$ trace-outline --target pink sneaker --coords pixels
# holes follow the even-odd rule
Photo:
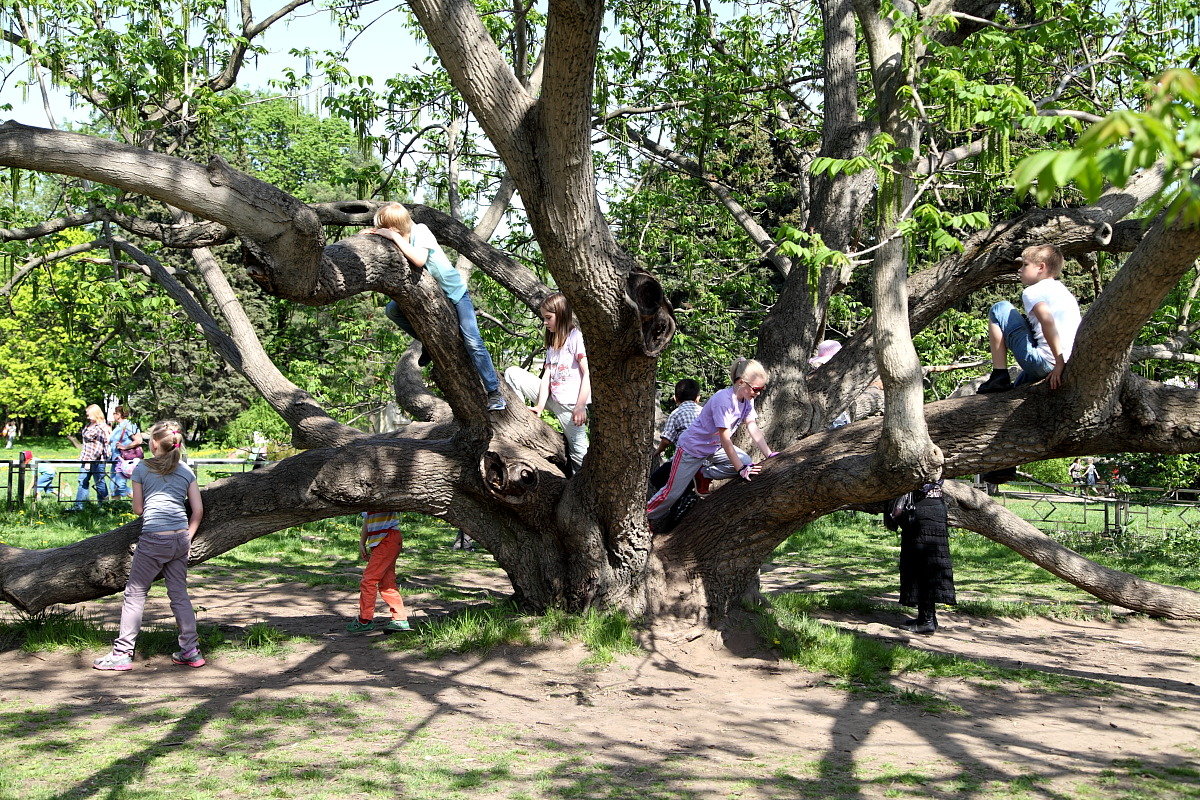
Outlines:
[[[204,666],[206,662],[199,650],[194,650],[186,654],[181,651],[172,654],[171,659],[174,664],[180,665],[184,665],[196,668]]]

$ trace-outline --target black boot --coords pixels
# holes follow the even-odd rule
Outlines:
[[[1007,369],[993,369],[987,380],[977,387],[976,394],[986,394],[1003,392],[1010,390],[1013,386],[1009,373]]]
[[[936,616],[936,611],[934,605],[925,605],[923,604],[918,607],[918,614],[917,618],[899,626],[901,629],[914,634],[931,634],[935,633],[938,627]]]

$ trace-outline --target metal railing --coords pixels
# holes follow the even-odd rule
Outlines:
[[[992,498],[1045,533],[1078,541],[1083,540],[1096,544],[1183,538],[1200,540],[1200,504],[1197,490],[1165,490],[1160,488],[1099,485],[1093,487],[1016,482],[1002,485]]]
[[[74,503],[80,478],[87,470],[82,468],[79,459],[35,459],[35,465],[48,465],[54,468],[54,477],[49,491],[43,495],[39,492],[40,499],[52,500],[59,503]],[[0,470],[4,483],[0,490],[6,499],[6,508],[22,507],[26,501],[32,499],[36,489],[37,471],[35,466],[22,466],[19,460],[0,463],[5,465]],[[198,484],[204,486],[213,481],[239,474],[265,465],[270,462],[239,458],[189,458],[186,463],[196,472]],[[105,462],[104,480],[111,498],[111,462]],[[89,488],[89,496],[95,491]]]

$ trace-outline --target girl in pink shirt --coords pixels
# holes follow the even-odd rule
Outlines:
[[[566,298],[562,293],[556,292],[547,296],[538,308],[545,325],[545,342],[547,349],[540,378],[519,367],[510,367],[505,372],[505,381],[528,402],[535,403],[529,410],[538,415],[544,408],[551,411],[562,425],[566,438],[568,458],[573,472],[578,472],[589,445],[586,424],[591,391],[586,352],[582,336]]]

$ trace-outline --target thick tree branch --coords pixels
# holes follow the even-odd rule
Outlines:
[[[951,501],[950,520],[951,525],[979,533],[1012,549],[1025,558],[1055,575],[1108,603],[1155,616],[1179,619],[1200,619],[1200,593],[1179,587],[1161,584],[1141,579],[1127,573],[1102,566],[1061,545],[981,492],[959,482],[947,481],[944,488],[947,496]]]
[[[397,405],[416,420],[441,424],[450,422],[453,418],[453,411],[446,402],[432,393],[425,384],[418,360],[421,350],[420,344],[414,340],[398,360],[393,373],[393,387]]]
[[[30,127],[11,121],[0,125],[0,165],[82,177],[148,196],[225,225],[242,237],[262,261],[289,265],[293,285],[308,295],[315,294],[324,241],[321,227],[314,212],[286,193],[234,170],[216,157],[205,167],[131,146],[83,135]]]
[[[1114,384],[1114,370],[1121,370],[1128,362],[1131,343],[1145,323],[1200,255],[1200,228],[1167,228],[1160,223],[1152,227],[1138,248],[1091,306],[1080,327],[1064,382],[1064,389],[1080,392],[1082,402],[1090,405],[1104,402]]]

